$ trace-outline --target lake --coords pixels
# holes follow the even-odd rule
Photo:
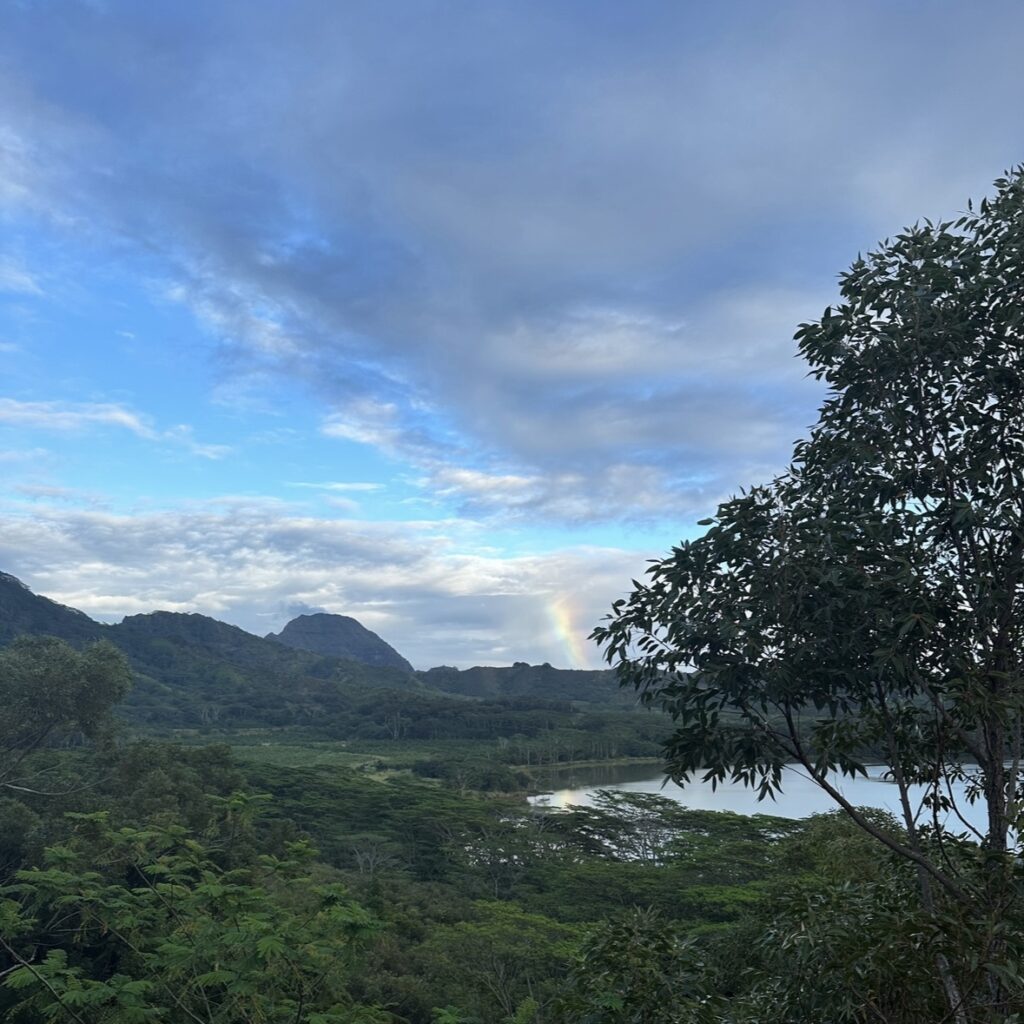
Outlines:
[[[669,780],[655,763],[633,763],[571,767],[545,772],[542,784],[551,790],[529,798],[532,804],[559,808],[574,805],[588,806],[593,804],[594,794],[600,789],[659,794],[690,808],[729,811],[742,814],[768,814],[797,819],[836,809],[834,802],[805,775],[799,766],[788,766],[784,772],[783,791],[773,800],[758,802],[756,792],[734,783],[719,784],[716,789],[697,779],[682,788]],[[897,786],[881,778],[885,765],[867,765],[869,777],[852,779],[835,776],[829,780],[852,804],[889,810],[902,820]],[[971,806],[964,800],[964,785],[955,784],[953,790],[964,817],[977,829],[983,828],[986,818],[986,805],[980,801]],[[924,792],[923,787],[915,787],[914,798],[919,801]],[[921,819],[924,824],[931,813],[925,808]],[[955,818],[946,823],[951,830],[958,824]]]

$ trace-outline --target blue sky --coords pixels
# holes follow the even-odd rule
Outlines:
[[[507,2],[79,3],[69,0],[0,6],[0,474],[0,566],[41,591],[107,620],[160,608],[205,612],[263,634],[304,610],[354,614],[421,667],[532,660],[580,668],[600,662],[585,635],[636,576],[735,489],[779,473],[822,397],[795,356],[794,329],[834,299],[836,276],[858,252],[917,218],[951,216],[1024,155],[1024,7],[1016,3]]]

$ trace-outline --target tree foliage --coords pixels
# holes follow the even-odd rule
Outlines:
[[[220,834],[204,840],[181,826],[114,829],[103,812],[75,816],[76,831],[66,844],[48,849],[44,865],[19,872],[15,883],[0,890],[0,943],[11,965],[6,972],[7,1012],[12,1021],[56,1020],[134,1022],[153,1020],[200,1024],[372,1024],[389,1018],[353,1003],[345,986],[358,946],[373,931],[373,920],[338,884],[318,878],[309,845],[292,844],[284,857],[263,854],[236,868],[222,862],[239,824],[245,825],[258,805],[240,794],[224,801]]]
[[[26,789],[34,777],[24,771],[26,759],[42,746],[68,740],[76,735],[94,740],[109,721],[110,710],[130,690],[130,675],[123,656],[110,643],[98,642],[80,653],[59,639],[24,635],[0,651],[0,786],[10,790]]]
[[[567,990],[559,1004],[560,1018],[566,1024],[711,1024],[718,1019],[705,989],[706,971],[700,955],[679,924],[662,920],[655,912],[637,910],[616,921],[608,922],[594,929],[581,946],[571,968]]]
[[[721,505],[703,537],[675,548],[594,633],[622,677],[676,719],[667,754],[673,776],[740,780],[767,793],[781,787],[783,765],[796,761],[875,839],[917,866],[924,912],[972,931],[977,954],[952,964],[935,959],[954,1019],[1001,1019],[1021,1001],[1013,964],[1018,954],[1022,900],[1017,876],[1024,718],[1024,616],[1024,170],[998,180],[994,197],[955,221],[917,224],[858,260],[840,280],[841,301],[796,334],[813,375],[829,386],[818,423],[796,449],[788,472]],[[845,801],[832,773],[862,774],[868,751],[885,761],[904,803],[903,835],[881,828]],[[967,777],[970,797],[984,801],[987,822],[976,837],[957,815],[953,788]]]

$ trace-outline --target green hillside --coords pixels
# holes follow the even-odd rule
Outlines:
[[[24,584],[14,576],[0,571],[0,645],[4,645],[17,636],[25,634],[44,634],[59,637],[77,646],[97,639],[102,635],[104,627],[81,612],[35,594]]]
[[[129,616],[117,625],[102,625],[79,612],[36,595],[12,576],[0,576],[0,608],[8,609],[0,644],[22,634],[49,634],[79,647],[103,637],[126,654],[136,682],[118,712],[136,728],[165,733],[180,730],[227,737],[241,730],[298,730],[316,739],[431,743],[465,741],[501,744],[500,761],[539,764],[574,758],[657,755],[665,729],[663,723],[631,711],[631,695],[619,693],[611,672],[570,671],[518,663],[508,668],[438,669],[418,673],[299,649],[202,615],[162,612]]]
[[[509,667],[482,666],[463,670],[446,666],[431,669],[417,674],[424,684],[433,689],[466,696],[485,698],[505,698],[528,697],[596,703],[634,703],[632,695],[620,690],[614,672],[610,670],[568,670],[555,668],[548,664],[533,666],[523,662],[517,662]]]
[[[287,623],[280,633],[267,635],[266,639],[273,640],[290,647],[319,654],[357,661],[368,665],[384,667],[412,672],[412,665],[390,645],[375,633],[367,629],[354,618],[336,614],[317,613],[301,615]]]

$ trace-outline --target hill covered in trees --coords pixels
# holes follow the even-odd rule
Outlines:
[[[633,703],[618,688],[614,672],[607,670],[570,670],[516,661],[512,666],[478,666],[462,670],[447,665],[417,672],[397,650],[351,617],[319,613],[293,618],[280,632],[259,637],[240,628],[200,614],[159,611],[129,616],[116,625],[98,623],[79,611],[36,594],[14,576],[0,572],[0,645],[22,634],[55,636],[77,646],[105,637],[127,654],[144,687],[197,689],[214,686],[213,693],[264,688],[276,679],[283,687],[283,696],[294,698],[316,680],[367,687],[426,690],[463,697],[499,700],[524,698],[595,703]]]
[[[171,1024],[292,1024],[794,1024],[799,1021],[872,1019],[840,1012],[867,994],[893,1024],[942,1019],[941,991],[931,984],[928,943],[912,941],[923,923],[913,910],[911,867],[883,857],[853,827],[832,816],[804,822],[686,809],[656,794],[605,792],[593,806],[563,811],[530,806],[516,795],[487,793],[465,777],[437,779],[337,762],[301,768],[233,754],[226,746],[184,746],[144,740],[61,749],[76,734],[103,739],[110,710],[129,684],[128,666],[109,642],[76,651],[57,640],[22,636],[0,650],[0,767],[0,795],[0,1018],[19,1024],[164,1020]]]
[[[76,645],[96,640],[103,634],[104,627],[81,612],[34,593],[21,581],[12,575],[0,571],[0,646],[20,635],[52,635]]]
[[[500,761],[537,764],[583,757],[656,756],[666,727],[656,718],[626,710],[610,672],[576,672],[520,663],[508,668],[436,669],[423,672],[356,659],[355,653],[409,663],[354,620],[339,616],[304,616],[281,631],[280,638],[338,650],[347,636],[363,642],[349,647],[350,657],[304,649],[254,634],[207,616],[163,611],[130,616],[110,626],[32,592],[13,576],[0,576],[0,609],[7,609],[0,646],[20,635],[52,635],[80,649],[92,641],[106,639],[126,655],[135,683],[117,711],[136,728],[161,733],[183,730],[224,737],[240,729],[299,730],[316,739],[400,742],[474,741],[501,742]],[[421,772],[443,776],[449,771],[445,759],[430,757],[421,761]]]
[[[352,617],[325,613],[301,615],[287,623],[280,633],[268,633],[265,639],[274,640],[293,648],[361,662],[370,665],[387,667],[412,672],[412,665],[391,646]]]
[[[554,668],[548,663],[536,666],[517,661],[511,667],[478,666],[463,670],[446,666],[437,667],[417,674],[419,678],[430,688],[464,696],[498,698],[527,697],[544,697],[561,700],[594,702],[633,703],[633,696],[620,690],[613,670],[570,670]]]

